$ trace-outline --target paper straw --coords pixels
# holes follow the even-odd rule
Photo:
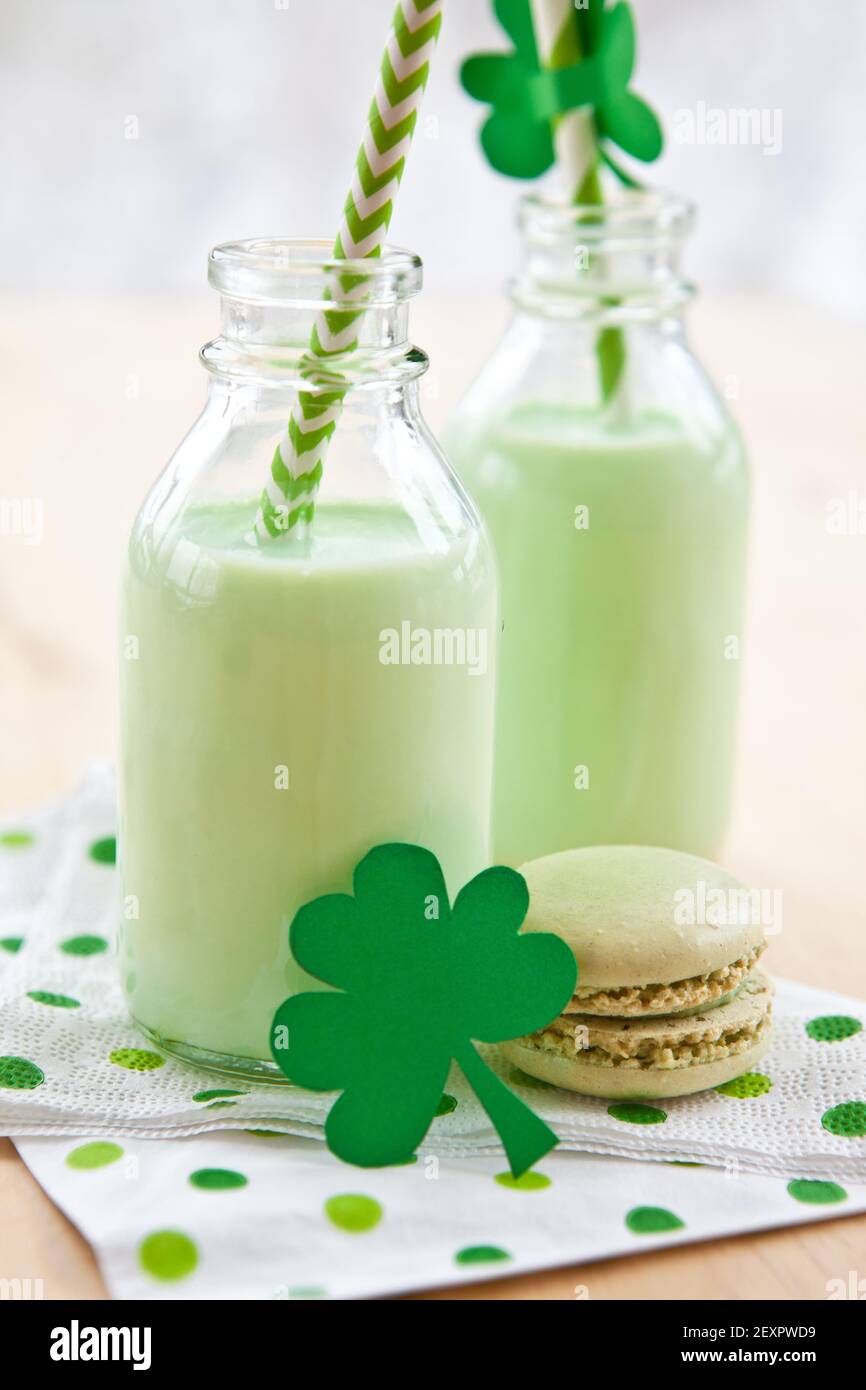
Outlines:
[[[576,110],[566,114],[557,121],[554,133],[557,161],[569,201],[576,203],[597,201],[597,165],[598,153],[592,114],[585,110]],[[553,69],[574,65],[582,58],[579,33],[573,0],[531,0],[532,17],[540,61],[546,67]]]
[[[442,21],[443,0],[398,0],[333,254],[336,260],[365,260],[380,256],[391,222],[396,195],[401,182]],[[365,276],[339,275],[334,308],[320,313],[316,319],[303,370],[315,390],[301,390],[272,461],[270,479],[261,497],[254,528],[246,539],[254,545],[291,530],[300,522],[311,521],[325,457],[349,387],[329,362],[359,346],[358,322],[364,312],[363,301],[368,290]],[[359,307],[344,307],[355,299]]]
[[[603,201],[602,185],[598,173],[598,145],[592,112],[579,109],[568,113],[555,124],[554,137],[558,164],[562,173],[568,200],[577,205],[601,205]],[[575,64],[584,57],[581,47],[581,36],[573,0],[530,0],[533,22],[540,60],[545,66],[554,69]],[[626,362],[625,338],[621,328],[605,327],[599,333],[595,344],[602,400],[609,404],[617,395]]]

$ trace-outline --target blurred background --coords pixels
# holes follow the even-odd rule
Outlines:
[[[392,6],[389,0],[42,0],[3,0],[0,9],[0,157],[5,195],[0,237],[4,282],[25,289],[184,289],[201,285],[207,248],[219,240],[266,234],[330,236],[335,229]],[[786,291],[851,314],[866,309],[863,129],[866,125],[866,9],[861,0],[732,0],[635,0],[639,44],[637,88],[658,108],[669,136],[667,152],[650,177],[698,200],[703,217],[691,267],[705,285],[743,285]],[[394,230],[395,239],[424,255],[430,288],[498,286],[513,266],[513,184],[490,173],[474,139],[483,111],[462,93],[456,77],[470,52],[507,47],[488,0],[451,0],[419,131],[424,145],[411,159]],[[684,143],[676,113],[701,109],[778,111],[778,137],[767,145],[713,146]]]
[[[196,416],[206,385],[197,350],[218,329],[218,304],[205,285],[206,253],[216,241],[252,235],[334,235],[391,12],[388,0],[0,0],[0,320],[0,815],[4,823],[70,786],[88,760],[116,752],[116,597],[127,534],[143,496]],[[640,34],[636,89],[658,109],[668,134],[667,152],[646,178],[694,198],[701,214],[686,266],[703,291],[688,320],[695,346],[745,430],[755,481],[737,804],[726,859],[746,880],[786,890],[785,934],[773,948],[776,968],[830,987],[866,991],[866,908],[861,879],[866,840],[864,581],[866,577],[866,328],[864,157],[866,13],[862,0],[633,0]],[[483,112],[458,87],[458,66],[473,51],[507,47],[487,0],[448,0],[441,46],[394,224],[393,240],[423,254],[428,289],[413,311],[413,337],[432,354],[424,408],[437,429],[499,338],[509,310],[501,287],[518,260],[512,220],[520,187],[487,168],[476,139]],[[717,146],[687,137],[708,129],[714,112],[756,111],[760,139]],[[828,508],[842,502],[849,520],[843,533],[828,529]]]

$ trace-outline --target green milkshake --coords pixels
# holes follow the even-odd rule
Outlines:
[[[288,993],[313,985],[288,957],[288,926],[301,904],[326,892],[350,892],[352,867],[373,845],[396,840],[422,844],[439,855],[452,894],[490,862],[488,838],[497,611],[495,578],[486,543],[477,526],[448,538],[445,532],[422,535],[408,514],[394,505],[320,503],[310,535],[254,550],[244,541],[256,514],[254,501],[190,504],[158,546],[145,523],[133,534],[124,603],[122,853],[125,911],[122,939],[123,972],[132,1016],[156,1039],[200,1060],[268,1059],[271,1016]]]
[[[593,844],[629,843],[670,847],[712,858],[720,849],[730,806],[738,690],[749,482],[746,457],[737,427],[687,341],[683,313],[693,291],[680,270],[681,249],[693,223],[693,209],[679,198],[649,190],[631,190],[589,207],[531,196],[519,205],[525,256],[509,288],[515,309],[509,326],[448,425],[450,452],[488,524],[500,568],[503,625],[495,759],[494,849],[497,858],[516,864],[558,851]]]
[[[728,814],[739,668],[747,487],[741,444],[735,430],[703,442],[699,432],[663,414],[643,411],[622,419],[549,403],[527,403],[483,420],[456,420],[451,432],[453,454],[490,528],[500,567],[503,623],[495,773],[494,846],[497,858],[515,864],[570,847],[599,843],[655,844],[711,855],[719,844]]]

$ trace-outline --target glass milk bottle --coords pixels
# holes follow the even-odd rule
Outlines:
[[[358,349],[329,362],[350,386],[328,454],[312,521],[258,545],[249,543],[259,496],[299,391],[310,332],[337,270],[323,243],[262,241],[220,246],[211,255],[209,280],[222,296],[222,334],[200,354],[210,377],[206,407],[145,502],[131,536],[121,631],[122,719],[121,857],[123,888],[122,966],[130,1013],[154,1042],[182,1057],[229,1072],[280,1078],[269,1058],[269,1028],[275,1008],[289,993],[312,985],[288,956],[288,930],[297,908],[320,894],[351,891],[351,869],[370,847],[390,841],[417,843],[437,853],[452,894],[489,863],[497,598],[494,562],[478,517],[420,415],[418,384],[428,359],[408,342],[408,303],[421,287],[421,262],[400,251],[348,266],[367,306]]]
[[[511,290],[516,312],[506,335],[448,427],[449,451],[488,524],[499,561],[503,625],[495,766],[494,849],[497,859],[516,864],[547,853],[592,843],[649,843],[714,856],[728,819],[737,705],[748,495],[747,464],[738,430],[686,341],[682,314],[691,292],[679,273],[680,250],[693,221],[690,207],[663,195],[635,193],[605,207],[571,207],[530,198],[520,208],[525,260]],[[619,377],[615,390],[602,390],[601,354],[609,381]]]

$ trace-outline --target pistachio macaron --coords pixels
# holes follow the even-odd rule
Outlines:
[[[538,1033],[501,1045],[503,1054],[527,1074],[580,1093],[607,1098],[653,1099],[689,1094],[721,1084],[752,1069],[769,1047],[772,985],[756,965],[766,943],[752,896],[734,877],[710,861],[667,849],[630,846],[602,846],[562,852],[525,864],[521,870],[529,888],[530,905],[523,931],[555,932],[570,946],[579,967],[575,993],[562,1015]]]

